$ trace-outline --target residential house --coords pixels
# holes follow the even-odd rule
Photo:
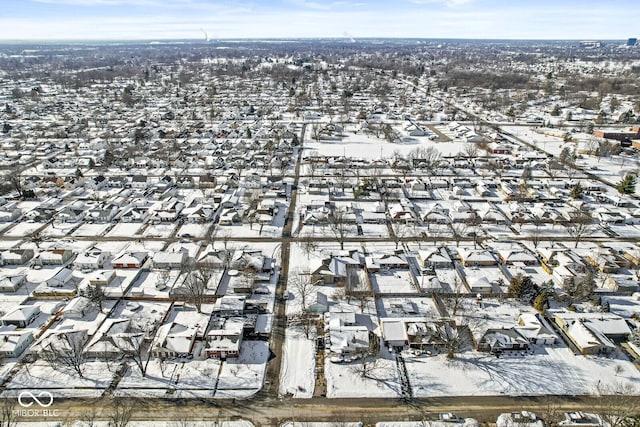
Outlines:
[[[346,320],[343,316],[338,314],[330,317],[328,329],[330,342],[330,352],[344,355],[356,353],[369,348],[369,331],[366,326],[355,325],[355,313],[352,319],[348,313]]]
[[[241,222],[241,216],[238,211],[234,208],[227,208],[222,211],[219,218],[219,225],[232,225]]]
[[[409,338],[404,319],[390,318],[380,319],[382,331],[382,336],[385,346],[396,348],[403,348],[409,344]]]
[[[497,248],[498,257],[502,264],[507,265],[516,265],[520,264],[529,265],[534,265],[538,264],[538,260],[534,254],[523,248],[519,247],[512,248]]]
[[[107,319],[104,323],[94,335],[86,346],[85,353],[88,357],[102,358],[112,360],[127,353],[131,353],[136,354],[139,350],[144,341],[144,333],[139,331],[131,331],[131,319]]]
[[[532,344],[537,345],[552,345],[558,342],[559,340],[558,336],[554,333],[552,328],[543,317],[536,313],[521,313],[518,319],[518,326],[516,326],[516,330]]]
[[[119,207],[113,204],[109,204],[105,206],[99,206],[95,208],[91,209],[87,212],[86,219],[98,223],[108,223],[113,221],[120,211]]]
[[[445,247],[439,247],[437,248],[432,248],[428,250],[424,250],[420,249],[418,252],[417,260],[421,268],[426,269],[448,269],[453,267],[453,263]]]
[[[86,211],[83,204],[76,204],[66,207],[59,211],[57,215],[57,220],[69,223],[75,223],[83,221]]]
[[[494,293],[494,288],[498,288],[498,284],[495,284],[485,276],[474,276],[466,279],[469,289],[472,294],[489,294]]]
[[[504,413],[499,415],[496,422],[496,427],[545,427],[545,422],[539,418],[534,413],[527,411],[520,411],[522,412]]]
[[[497,265],[497,261],[493,254],[489,250],[483,249],[462,249],[457,251],[464,266],[492,266]]]
[[[159,269],[181,269],[185,264],[188,258],[188,253],[181,251],[176,252],[156,252],[153,256],[153,267]]]
[[[34,257],[34,251],[30,249],[12,249],[0,252],[0,265],[22,265],[26,263]]]
[[[512,328],[495,329],[493,328],[487,329],[484,334],[478,342],[476,346],[479,351],[487,351],[498,355],[504,351],[510,351],[529,350],[529,341],[524,336],[519,333],[518,329],[512,327]]]
[[[121,222],[130,222],[143,223],[147,221],[151,218],[152,213],[148,207],[144,206],[133,206],[122,214],[120,218]]]
[[[0,276],[0,292],[13,292],[17,291],[20,287],[26,283],[26,274],[18,274],[10,275],[3,273]]]
[[[148,252],[140,251],[128,251],[118,256],[112,260],[112,264],[114,268],[141,268],[147,259],[148,257]]]
[[[243,335],[244,320],[241,318],[221,318],[210,329],[206,337],[205,348],[205,357],[210,358],[214,357],[225,361],[228,358],[238,358]]]
[[[0,320],[3,326],[14,326],[18,328],[25,328],[37,318],[41,312],[39,306],[35,305],[31,305],[25,306],[22,305],[17,307],[1,317]]]
[[[48,287],[56,287],[58,288],[63,287],[68,284],[73,280],[73,271],[66,267],[59,269],[54,275],[45,282]]]
[[[198,331],[198,327],[194,325],[187,325],[175,322],[170,322],[159,327],[151,347],[154,357],[161,358],[173,357],[182,358],[193,358],[193,351]]]
[[[137,189],[146,189],[148,185],[147,180],[147,176],[141,175],[136,175],[131,178],[131,179],[128,185],[132,188]]]
[[[18,206],[17,202],[12,202],[8,203],[0,205],[0,223],[9,222],[13,221],[21,216],[22,210]]]
[[[406,260],[399,256],[394,254],[386,254],[379,256],[369,256],[365,257],[365,264],[366,268],[369,273],[375,273],[381,271],[387,271],[395,269],[408,269],[408,264]]]
[[[569,412],[564,414],[565,419],[559,422],[557,426],[564,427],[601,427],[608,426],[601,419],[599,415],[593,413],[579,412]]]
[[[75,258],[74,262],[74,266],[79,269],[84,270],[95,270],[104,267],[105,263],[109,260],[110,254],[109,252],[102,251],[101,249],[94,247],[82,253],[81,253]]]
[[[31,331],[25,330],[18,331],[11,328],[0,330],[0,356],[3,358],[16,358],[22,354],[29,346],[34,341],[34,337]]]
[[[449,216],[449,209],[444,208],[440,204],[436,204],[430,207],[430,209],[423,213],[422,213],[421,217],[422,221],[428,224],[447,224],[451,222],[451,218]]]
[[[624,319],[617,315],[610,313],[581,313],[564,311],[549,313],[554,316],[555,323],[564,331],[567,336],[583,355],[609,353],[616,349],[616,342],[620,342],[626,339],[631,332],[630,328]]]
[[[311,280],[313,283],[326,284],[334,284],[338,286],[345,286],[348,277],[350,281],[351,281],[358,276],[357,270],[361,268],[361,261],[353,258],[354,257],[333,257],[323,260],[321,265],[311,272]]]
[[[74,255],[73,251],[66,249],[51,249],[40,252],[37,258],[37,263],[41,265],[63,265],[67,263]]]
[[[63,318],[68,319],[80,319],[82,318],[96,309],[96,306],[87,298],[83,296],[79,296],[69,301],[67,305],[62,309],[62,314]]]
[[[116,280],[117,276],[115,270],[99,270],[91,273],[87,276],[90,286],[108,286]]]

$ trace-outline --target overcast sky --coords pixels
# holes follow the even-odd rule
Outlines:
[[[640,35],[640,9],[637,0],[356,0],[333,1],[313,0],[220,1],[207,0],[2,0],[2,12],[0,16],[0,40],[35,39],[193,39],[204,38],[203,28],[211,38],[332,37],[492,38],[507,39],[624,39]]]

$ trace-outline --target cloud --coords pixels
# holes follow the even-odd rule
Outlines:
[[[412,3],[417,4],[437,4],[444,5],[450,7],[458,7],[467,4],[471,3],[476,0],[408,0]]]
[[[131,6],[160,7],[182,7],[195,4],[192,0],[31,0],[35,2],[56,5],[85,6],[120,6],[124,5]]]
[[[288,0],[288,3],[301,7],[309,9],[318,10],[327,10],[331,9],[331,5],[326,3],[321,3],[313,1],[305,0]]]
[[[303,8],[308,9],[319,11],[327,11],[337,9],[347,9],[351,7],[360,7],[368,5],[362,2],[358,2],[346,1],[342,0],[330,2],[320,2],[309,0],[286,0],[286,3]]]

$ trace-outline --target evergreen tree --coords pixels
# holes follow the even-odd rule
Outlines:
[[[526,276],[521,274],[519,274],[511,279],[508,292],[509,297],[516,298],[525,301],[530,302],[534,298],[535,298],[538,292],[538,287],[532,280],[530,276]]]
[[[569,196],[574,199],[579,199],[583,197],[584,191],[584,190],[580,183],[579,182],[573,186],[570,191]]]
[[[631,174],[627,174],[616,186],[616,188],[620,194],[631,194],[635,193],[636,181],[636,177]]]
[[[546,291],[543,291],[536,297],[534,301],[533,306],[536,310],[542,312],[547,304],[548,302],[548,295]]]

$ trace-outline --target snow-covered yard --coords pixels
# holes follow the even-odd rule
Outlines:
[[[83,224],[71,233],[74,236],[91,237],[95,237],[100,236],[112,225],[110,224]]]
[[[6,235],[12,237],[23,237],[28,236],[40,228],[45,225],[45,223],[27,222],[20,222],[5,232]]]
[[[200,224],[190,223],[184,225],[179,228],[176,234],[177,237],[196,238],[206,237],[207,232],[211,224]]]
[[[342,363],[331,363],[328,357],[325,361],[325,373],[327,385],[327,397],[337,398],[360,397],[376,397],[397,398],[402,396],[400,382],[393,356],[388,354],[383,347],[382,351],[383,356],[377,359],[375,369],[370,373],[369,377],[363,377],[357,371],[357,367],[360,362]]]
[[[280,389],[279,394],[284,395],[290,394],[295,398],[309,398],[313,396],[315,381],[315,350],[314,341],[306,338],[303,333],[292,328],[287,328],[283,349],[283,362],[281,366]]]
[[[134,223],[136,222],[129,223],[125,222],[121,222],[116,224],[112,229],[107,232],[106,237],[130,237],[136,235],[142,227],[144,225],[141,223]]]
[[[170,237],[178,225],[176,224],[156,224],[154,225],[149,225],[143,233],[144,237],[158,237],[165,238]]]
[[[431,357],[406,358],[406,366],[415,397],[490,395],[575,395],[595,393],[598,386],[609,386],[614,387],[616,383],[631,384],[636,391],[640,391],[640,374],[629,360],[587,356],[577,356],[563,344],[549,347],[537,347],[533,354],[516,352],[511,355],[504,354],[498,358],[492,355],[473,351],[460,354],[453,360],[448,360],[444,354]],[[615,374],[616,366],[621,366],[623,370],[621,374]]]
[[[84,364],[83,374],[85,378],[80,378],[76,372],[68,368],[53,368],[45,361],[39,360],[31,364],[23,366],[13,377],[6,387],[7,389],[2,395],[15,395],[22,389],[37,390],[46,390],[52,393],[54,397],[70,397],[74,396],[91,397],[101,395],[113,380],[116,364],[110,364],[100,361],[90,361]]]

